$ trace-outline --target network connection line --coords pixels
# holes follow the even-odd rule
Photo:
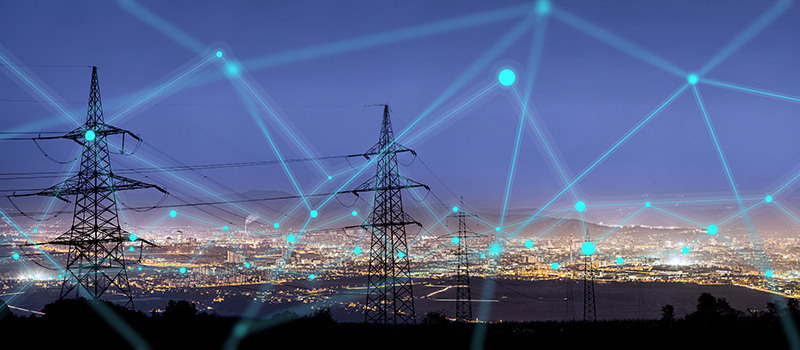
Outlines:
[[[547,208],[570,188],[578,182],[611,154],[622,144],[635,134],[655,116],[683,92],[689,85],[685,84],[674,93],[661,104],[652,112],[638,123],[604,153],[599,157],[572,181],[568,185],[563,188],[554,196],[525,221],[527,222],[512,232],[512,235],[516,235],[523,229],[544,210]]]
[[[701,78],[700,82],[710,85],[724,88],[735,91],[742,91],[756,95],[760,95],[793,102],[800,102],[800,98],[784,94],[770,92],[758,89],[750,88],[738,85],[718,81],[705,78]]]
[[[78,126],[83,125],[79,121],[68,112],[46,92],[34,82],[24,73],[16,67],[16,65],[11,62],[5,56],[3,48],[0,45],[0,60],[23,81],[45,99],[54,107],[70,120]]]
[[[501,229],[504,223],[509,197],[513,182],[514,174],[516,170],[516,166],[521,138],[524,127],[524,112],[521,112],[519,118],[519,125],[516,134],[516,138],[512,155],[505,191],[502,204],[499,225]]]
[[[112,123],[117,119],[125,115],[139,106],[148,101],[165,92],[165,90],[174,85],[199,69],[207,65],[211,61],[218,57],[214,55],[209,55],[206,59],[181,74],[175,78],[162,85],[125,109],[108,120],[107,123]]]

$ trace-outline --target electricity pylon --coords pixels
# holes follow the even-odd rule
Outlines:
[[[594,268],[591,254],[584,254],[584,307],[583,320],[595,322],[597,318],[596,311],[596,306],[594,282]],[[587,228],[585,242],[590,242],[588,230]]]
[[[365,307],[365,322],[379,324],[414,324],[416,319],[410,272],[410,260],[406,237],[406,225],[413,224],[421,226],[419,222],[413,220],[403,209],[401,190],[414,187],[428,187],[400,176],[398,168],[397,154],[401,152],[415,152],[394,142],[394,138],[388,105],[384,105],[383,121],[378,142],[365,153],[365,157],[376,156],[377,171],[376,176],[356,188],[353,192],[375,191],[373,209],[362,227],[371,232],[371,239],[366,302]]]
[[[456,244],[457,246],[456,255],[457,259],[456,290],[456,320],[461,321],[468,321],[472,320],[472,305],[470,283],[469,267],[467,243],[467,233],[468,229],[466,223],[466,214],[463,209],[463,199],[461,203],[462,208],[458,208],[456,215],[458,219],[458,227]]]
[[[129,131],[105,124],[100,95],[97,67],[92,67],[92,73],[87,116],[85,124],[62,136],[42,137],[38,139],[53,139],[58,138],[71,139],[82,146],[81,165],[78,173],[62,182],[39,192],[14,196],[52,196],[68,202],[67,196],[75,195],[73,222],[69,230],[47,244],[68,246],[68,252],[59,299],[67,298],[73,291],[77,298],[83,293],[91,299],[100,299],[106,292],[117,293],[125,297],[124,307],[134,307],[127,272],[123,243],[137,241],[149,243],[142,239],[128,234],[119,224],[116,191],[153,188],[167,194],[166,190],[154,185],[141,182],[113,174],[106,136],[123,135],[123,150],[125,134],[141,142],[138,136]]]

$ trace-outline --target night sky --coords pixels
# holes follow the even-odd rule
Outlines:
[[[396,135],[424,115],[408,136],[414,135],[494,83],[501,68],[517,71],[516,89],[525,96],[527,81],[535,71],[530,108],[570,181],[685,83],[686,76],[665,70],[568,25],[558,16],[534,19],[505,49],[490,50],[535,11],[535,3],[508,1],[369,1],[215,2],[40,1],[2,3],[0,14],[0,53],[80,120],[84,119],[92,64],[98,67],[106,121],[221,50],[316,157],[364,152],[377,141],[382,108],[364,105],[389,103]],[[798,4],[757,1],[553,1],[558,10],[589,22],[672,64],[682,73],[696,72],[763,13],[773,10],[777,16],[701,78],[800,97],[800,19]],[[139,134],[146,142],[134,156],[160,166],[189,165],[278,159],[247,108],[256,108],[286,159],[307,156],[251,98],[240,99],[235,82],[221,60],[214,59],[112,123]],[[664,198],[733,198],[733,193],[690,87],[575,186],[578,197],[590,204]],[[419,159],[401,156],[405,175],[428,185],[449,206],[462,194],[470,207],[501,209],[522,109],[510,88],[497,86],[427,134],[405,145],[418,151]],[[760,197],[775,190],[800,170],[800,103],[724,89],[700,82],[698,88],[741,195]],[[69,131],[76,126],[4,64],[0,78],[0,131]],[[509,208],[540,208],[566,184],[531,127],[526,121]],[[297,193],[281,167],[274,165],[176,174],[218,195],[257,190]],[[0,148],[1,172],[67,171],[69,164],[52,163],[29,141],[4,141]],[[352,169],[345,160],[322,161],[326,174],[309,162],[288,164],[304,193],[311,193],[329,175]],[[426,35],[437,25],[422,27],[407,39],[392,35],[392,31],[464,17],[477,23],[483,14],[507,18]],[[164,174],[128,175],[137,178],[209,200],[209,195]],[[80,150],[71,140],[41,141],[42,147],[57,160],[69,160]],[[43,188],[56,183],[57,179],[2,181],[0,190]],[[532,41],[543,30],[544,43],[538,65],[529,65]],[[148,166],[134,157],[115,156],[115,169]],[[319,191],[333,191],[347,180],[349,172],[324,184]],[[567,194],[553,204],[553,209],[568,208],[574,200]],[[25,199],[26,209],[44,209],[47,201]],[[365,174],[344,187],[353,188],[368,178]],[[152,197],[125,195],[132,199],[152,203]],[[266,220],[278,220],[275,212],[265,212]],[[784,203],[796,209],[789,196]],[[257,211],[258,205],[242,205]]]

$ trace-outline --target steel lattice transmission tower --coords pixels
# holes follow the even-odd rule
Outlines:
[[[365,306],[365,322],[379,324],[414,324],[416,319],[410,272],[410,260],[406,237],[406,226],[412,224],[422,226],[419,222],[413,220],[403,209],[401,190],[414,187],[428,187],[403,177],[399,174],[397,154],[403,152],[415,152],[394,142],[394,138],[388,105],[384,105],[384,111],[382,125],[378,143],[368,150],[364,156],[376,156],[377,171],[376,176],[356,188],[353,192],[375,191],[373,209],[362,227],[371,233],[371,239],[366,301]]]
[[[594,279],[594,269],[592,255],[590,254],[584,254],[584,305],[583,320],[595,322],[597,318],[596,311],[596,307]],[[590,242],[588,230],[587,228],[585,242]]]
[[[73,291],[76,297],[86,294],[90,299],[99,299],[107,292],[121,294],[125,299],[124,307],[134,307],[127,272],[123,244],[132,240],[128,233],[120,227],[115,192],[123,190],[154,188],[166,194],[166,190],[154,185],[133,180],[113,174],[106,136],[120,134],[124,140],[125,134],[141,142],[139,137],[131,132],[105,124],[100,95],[97,67],[92,67],[92,73],[87,116],[85,124],[62,136],[44,137],[40,139],[64,138],[73,140],[82,146],[81,165],[78,173],[62,182],[40,192],[15,196],[53,196],[66,201],[67,196],[75,195],[73,222],[69,230],[47,244],[61,245],[69,247],[59,299],[67,298]],[[140,244],[149,242],[136,237]]]
[[[472,320],[472,306],[469,269],[468,252],[466,241],[468,229],[466,223],[466,214],[462,208],[458,208],[456,215],[458,219],[457,243],[456,258],[457,256],[456,293],[456,320],[461,321],[468,321]],[[461,204],[463,208],[463,199]]]

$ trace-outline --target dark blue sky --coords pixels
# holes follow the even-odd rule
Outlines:
[[[4,54],[51,91],[58,102],[75,109],[75,117],[84,118],[91,69],[65,66],[99,66],[101,90],[107,119],[136,102],[136,98],[204,60],[216,48],[223,48],[228,59],[244,63],[245,76],[271,102],[316,156],[360,153],[374,144],[378,136],[381,108],[362,105],[388,102],[392,109],[397,134],[419,116],[484,53],[523,20],[524,14],[488,24],[305,59],[295,56],[265,68],[264,59],[283,52],[526,4],[514,1],[183,2],[43,1],[3,3],[0,13],[0,44]],[[534,114],[571,180],[684,83],[686,79],[636,58],[551,17],[545,27],[534,25],[505,50],[500,51],[419,124],[422,129],[494,81],[498,69],[511,66],[518,72],[517,88],[523,90],[535,28],[547,30],[532,97]],[[732,197],[731,189],[690,88],[577,185],[577,194],[589,203],[632,200],[678,194],[701,198]],[[245,104],[230,81],[222,78],[220,62],[215,60],[173,87],[113,123],[138,133],[151,145],[186,164],[195,164],[276,159]],[[553,1],[554,5],[665,59],[686,72],[696,71],[774,4],[766,1]],[[501,208],[521,111],[509,88],[497,88],[426,136],[409,144],[445,183],[474,207]],[[732,91],[700,83],[698,88],[742,195],[763,196],[798,171],[800,160],[800,104]],[[704,77],[800,97],[799,7],[793,4]],[[74,127],[4,66],[0,82],[0,130],[68,131]],[[510,207],[539,207],[562,188],[563,182],[531,129],[526,123]],[[267,190],[295,192],[280,166],[207,171],[206,175],[238,191]],[[7,141],[1,146],[2,172],[66,170],[68,166],[48,162],[31,142]],[[411,178],[430,184],[445,202],[456,201],[418,161],[404,169]],[[323,175],[309,163],[291,165],[301,187],[308,193],[323,180]],[[270,120],[267,125],[286,158],[305,156]],[[66,159],[79,149],[67,141],[50,141],[42,145],[57,158]],[[163,33],[136,16],[137,7],[145,9],[171,25]],[[45,187],[55,182],[52,178],[35,181],[3,181],[1,189]],[[177,165],[147,145],[137,155],[159,165]],[[198,191],[165,176],[154,175],[150,180],[191,194]],[[181,173],[185,178],[218,194],[230,193],[195,174]],[[322,162],[332,173],[350,169],[345,161]],[[119,165],[144,166],[130,157],[115,157]],[[567,207],[573,200],[567,196],[554,207]]]

